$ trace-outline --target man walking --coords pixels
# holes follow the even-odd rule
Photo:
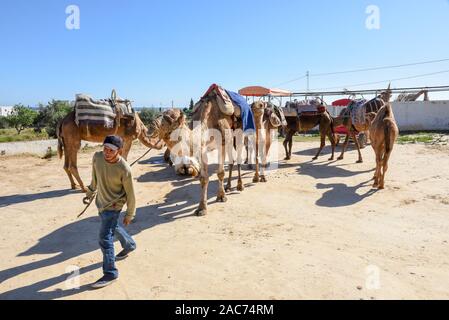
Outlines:
[[[118,277],[118,271],[115,265],[115,261],[122,260],[128,257],[129,253],[136,249],[136,244],[132,238],[123,227],[119,225],[119,219],[120,213],[125,204],[127,205],[127,211],[123,223],[124,226],[128,226],[134,218],[136,210],[135,197],[131,169],[127,162],[121,157],[123,146],[123,141],[121,137],[115,136],[107,136],[103,145],[103,151],[95,154],[93,158],[92,181],[87,194],[87,198],[92,199],[96,194],[96,203],[101,219],[101,225],[99,238],[99,242],[103,255],[103,270],[104,276],[91,286],[96,289],[105,287],[116,281]],[[115,258],[114,254],[114,235],[118,238],[123,249]]]

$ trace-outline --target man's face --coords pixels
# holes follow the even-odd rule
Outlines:
[[[105,146],[103,151],[104,155],[106,161],[110,162],[115,160],[118,156],[119,154],[119,150],[115,150],[111,149],[110,148]]]

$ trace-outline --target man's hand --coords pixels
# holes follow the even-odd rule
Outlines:
[[[133,219],[132,217],[126,216],[125,217],[123,221],[123,225],[126,226],[130,225]]]

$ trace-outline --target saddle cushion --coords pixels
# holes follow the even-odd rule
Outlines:
[[[96,100],[85,94],[77,94],[74,108],[75,110],[75,121],[78,126],[81,124],[96,125],[102,125],[107,128],[113,128],[118,116],[134,119],[135,113],[129,101],[120,100],[114,103],[110,100]]]

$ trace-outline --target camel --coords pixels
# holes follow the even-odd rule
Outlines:
[[[243,191],[243,184],[241,174],[241,156],[243,148],[243,133],[241,129],[242,125],[235,114],[225,113],[222,111],[218,102],[219,97],[213,89],[201,99],[196,105],[193,112],[191,126],[187,127],[182,111],[174,109],[166,111],[163,116],[159,121],[154,121],[150,128],[150,136],[152,139],[159,138],[163,140],[172,153],[178,154],[178,151],[174,149],[178,147],[179,140],[187,142],[184,152],[188,152],[190,157],[198,160],[200,169],[200,174],[201,194],[199,206],[195,212],[196,216],[203,216],[207,214],[207,193],[209,181],[208,164],[209,166],[208,152],[216,150],[219,150],[219,155],[217,173],[219,181],[219,186],[217,194],[217,202],[226,202],[227,200],[224,184],[225,175],[224,164],[227,154],[230,161],[230,170],[232,170],[234,159],[233,151],[234,149],[233,141],[236,140],[238,160],[238,190]],[[235,134],[235,132],[240,132],[240,134]]]
[[[424,96],[424,101],[429,101],[430,99],[429,100],[428,90],[422,90],[416,93],[411,93],[409,94],[405,93],[405,92],[399,95],[396,100],[398,102],[410,102],[417,101],[423,94]]]
[[[327,135],[332,147],[332,155],[329,161],[334,160],[335,148],[335,139],[333,129],[333,119],[329,112],[326,109],[323,113],[319,113],[312,115],[302,114],[296,117],[286,117],[287,121],[286,137],[283,143],[286,154],[285,160],[290,160],[292,151],[293,137],[296,133],[309,131],[317,126],[319,126],[321,140],[320,141],[320,147],[317,153],[313,158],[314,161],[319,157],[325,145],[325,140]],[[324,102],[320,100],[320,105],[324,107]]]
[[[171,109],[164,112],[162,115],[151,122],[149,128],[149,138],[153,140],[159,139],[168,147],[164,154],[164,160],[171,166],[175,168],[176,174],[183,176],[191,176],[195,177],[199,175],[200,171],[200,165],[199,160],[195,157],[192,131],[186,120],[184,113],[178,109]]]
[[[364,133],[369,131],[370,123],[367,116],[365,116],[365,122],[357,124],[353,122],[351,112],[348,108],[344,108],[340,114],[338,118],[333,118],[333,122],[334,128],[343,125],[348,133],[345,140],[344,144],[342,148],[342,152],[338,159],[343,161],[345,152],[349,143],[349,139],[352,138],[357,148],[358,154],[358,159],[357,163],[363,163],[362,155],[360,149],[360,145],[358,140],[356,136],[359,133]],[[391,86],[390,84],[387,89],[374,99],[367,102],[364,106],[366,114],[373,113],[377,113],[384,105],[390,101],[392,95]]]
[[[280,127],[286,128],[287,122],[282,110],[280,108],[276,108],[272,103],[268,103],[261,101],[252,103],[251,108],[254,115],[256,127],[256,141],[255,148],[256,154],[255,175],[253,179],[254,183],[262,182],[263,183],[267,182],[266,176],[264,171],[267,166],[267,160],[269,152],[270,151],[273,139],[273,134],[277,132]],[[247,164],[250,152],[249,151],[249,147],[247,144]],[[261,159],[262,166],[259,165]],[[259,169],[261,172],[259,175]]]
[[[390,157],[396,140],[399,134],[399,130],[395,120],[392,108],[390,103],[388,103],[380,109],[371,124],[369,131],[372,146],[376,155],[376,169],[374,179],[374,188],[384,189],[385,185],[385,175],[388,169],[388,162]]]
[[[75,111],[72,111],[63,119],[59,123],[57,128],[58,146],[58,154],[60,159],[64,154],[64,169],[70,181],[72,189],[78,189],[74,179],[78,182],[80,189],[84,192],[88,192],[79,174],[77,166],[77,155],[80,148],[82,140],[101,144],[108,135],[117,135],[123,138],[124,142],[124,146],[122,155],[126,160],[133,142],[137,139],[144,145],[149,148],[162,148],[161,142],[157,142],[150,139],[147,135],[148,130],[137,114],[135,114],[135,118],[130,126],[128,120],[124,118],[120,119],[120,125],[117,121],[113,128],[107,128],[102,125],[94,125],[90,126],[82,125],[78,126],[75,121]]]

